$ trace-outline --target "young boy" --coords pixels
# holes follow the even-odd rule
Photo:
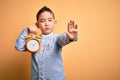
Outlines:
[[[52,32],[54,28],[56,23],[54,14],[51,9],[47,8],[49,7],[44,6],[44,7],[40,9],[36,16],[37,20],[36,25],[36,27],[29,27],[25,28],[16,41],[16,45],[15,46],[17,50],[24,51],[26,50],[25,44],[26,42],[26,37],[29,33],[33,33],[36,34],[39,28],[41,31],[42,38],[41,40],[42,46],[41,50],[33,54],[31,54],[32,56],[32,66],[31,70],[32,72],[31,76],[32,80],[65,80],[65,77],[63,65],[61,53],[62,51],[62,47],[69,43],[77,40],[78,32],[77,26],[74,21],[70,20],[69,24],[68,22],[68,27],[67,31],[61,34],[52,34]]]

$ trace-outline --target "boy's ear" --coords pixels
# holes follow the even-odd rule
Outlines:
[[[57,22],[55,19],[55,24],[56,26]]]
[[[38,29],[39,27],[37,21],[35,24]]]

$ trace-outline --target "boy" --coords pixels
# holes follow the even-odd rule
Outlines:
[[[74,21],[70,20],[70,22],[68,24],[68,30],[65,32],[61,34],[52,34],[52,32],[54,28],[56,23],[54,14],[51,9],[50,10],[49,8],[45,6],[39,10],[36,16],[37,20],[36,25],[36,27],[29,27],[25,28],[16,41],[16,45],[15,46],[17,50],[24,51],[26,50],[25,43],[26,42],[25,38],[29,33],[33,33],[36,34],[39,28],[41,30],[42,36],[41,43],[42,41],[42,46],[41,50],[35,53],[36,54],[31,54],[32,56],[32,66],[31,70],[32,72],[31,76],[32,80],[65,80],[65,77],[63,65],[61,53],[62,49],[62,47],[69,43],[77,40],[78,32],[77,26]]]

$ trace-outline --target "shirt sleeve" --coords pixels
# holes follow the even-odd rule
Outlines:
[[[26,39],[25,39],[28,34],[28,29],[26,27],[21,33],[17,39],[16,41],[15,48],[20,51],[25,51],[26,49],[25,45],[26,41]]]
[[[58,40],[58,44],[62,47],[72,42],[78,41],[77,40],[77,38],[73,40],[69,40],[69,38],[68,38],[66,33],[65,32],[63,33],[60,35],[59,34]]]

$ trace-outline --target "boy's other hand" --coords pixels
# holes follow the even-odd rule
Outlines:
[[[70,22],[68,24],[68,29],[66,33],[68,38],[70,39],[68,40],[73,40],[77,38],[78,34],[78,28],[77,24],[74,24],[76,23],[72,20],[70,20]]]
[[[29,31],[29,33],[36,34],[38,33],[38,28],[35,26],[31,26],[27,27]]]

